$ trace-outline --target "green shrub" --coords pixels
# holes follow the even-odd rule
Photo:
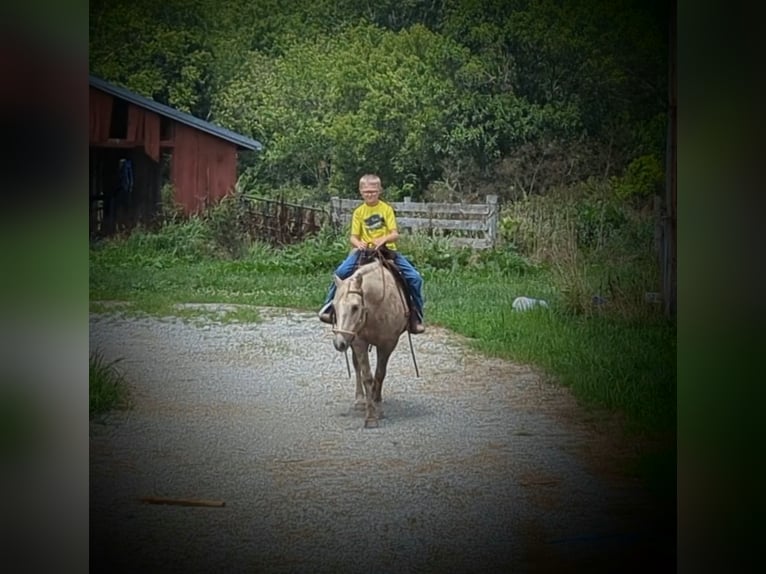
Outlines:
[[[431,236],[421,233],[403,233],[397,243],[397,247],[419,270],[453,269],[464,263],[470,256],[470,250],[455,248],[451,245],[448,239],[442,236]]]
[[[167,183],[162,186],[160,193],[161,199],[160,209],[161,217],[162,222],[171,221],[183,218],[184,211],[182,205],[178,203],[175,197],[175,191],[172,184]]]
[[[653,243],[654,221],[651,214],[618,197],[610,182],[590,180],[573,187],[558,189],[547,196],[532,196],[506,206],[501,214],[499,231],[502,242],[511,253],[518,253],[523,259],[550,267],[565,312],[576,314],[617,314],[631,317],[657,314],[659,307],[646,303],[644,293],[658,290],[659,269]]]
[[[618,198],[632,200],[645,200],[656,194],[661,190],[664,183],[665,174],[663,166],[659,158],[654,155],[644,155],[633,160],[627,167],[623,176],[615,181],[615,193]]]
[[[574,215],[576,222],[577,242],[580,247],[587,249],[602,246],[617,235],[628,219],[623,206],[619,205],[613,199],[597,196],[585,198],[576,204],[576,211]]]
[[[239,193],[234,193],[223,198],[215,205],[207,210],[204,215],[204,223],[207,228],[209,235],[217,250],[226,257],[237,259],[243,256],[250,244],[250,238],[247,231],[246,220],[248,214],[247,199]]]
[[[190,218],[167,221],[156,231],[152,231],[139,227],[133,230],[125,241],[124,248],[128,251],[140,256],[147,258],[164,255],[191,262],[211,257],[214,253],[210,232],[203,219],[195,216]]]
[[[89,359],[89,414],[90,418],[117,408],[124,408],[128,406],[128,394],[123,375],[116,366],[120,359],[110,362],[106,361],[99,350],[91,352]]]
[[[475,257],[471,258],[471,264],[467,267],[479,270],[485,270],[489,272],[515,276],[534,275],[538,274],[541,270],[542,266],[531,261],[519,253],[511,246],[507,246],[494,249],[480,250]]]
[[[333,230],[331,226],[325,226],[318,234],[310,237],[300,243],[285,246],[278,250],[281,270],[293,270],[298,273],[303,272],[326,271],[330,274],[350,252],[350,246],[347,236]]]

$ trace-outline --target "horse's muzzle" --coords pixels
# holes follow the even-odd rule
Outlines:
[[[336,327],[332,329],[334,334],[333,344],[337,351],[343,352],[346,351],[350,346],[356,336],[356,330],[347,330]]]
[[[350,345],[350,341],[346,335],[340,333],[336,333],[333,339],[333,344],[337,351],[342,352],[346,351]]]

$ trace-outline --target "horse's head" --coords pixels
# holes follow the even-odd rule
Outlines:
[[[334,279],[337,287],[333,304],[335,313],[335,324],[333,328],[334,337],[333,342],[335,349],[342,352],[346,350],[364,325],[366,320],[366,313],[362,288],[362,276],[355,275],[345,281],[340,280],[336,275]]]

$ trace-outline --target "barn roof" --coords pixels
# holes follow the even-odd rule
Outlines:
[[[260,151],[263,147],[261,143],[255,140],[205,121],[198,118],[137,94],[124,88],[111,84],[101,79],[91,75],[89,82],[91,86],[141,107],[148,109],[164,116],[235,144],[240,148],[250,150]]]

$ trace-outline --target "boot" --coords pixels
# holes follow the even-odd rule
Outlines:
[[[410,316],[408,328],[409,332],[413,334],[420,334],[425,331],[425,327],[422,321],[417,313],[412,313]]]
[[[333,325],[334,321],[334,309],[331,302],[326,304],[322,307],[318,313],[318,317],[322,322]]]

